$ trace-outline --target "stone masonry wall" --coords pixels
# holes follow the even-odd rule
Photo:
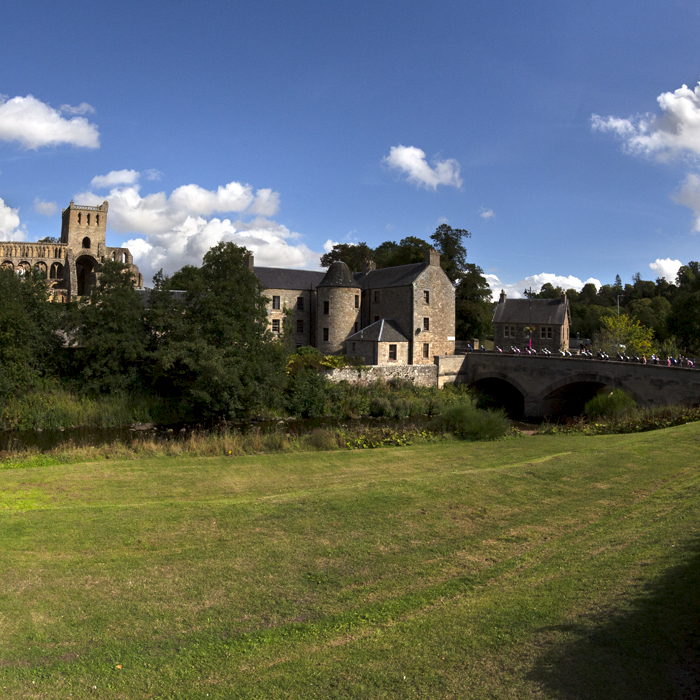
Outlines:
[[[414,342],[413,364],[433,364],[435,356],[453,355],[455,351],[455,291],[453,285],[439,266],[429,265],[413,284],[413,304],[414,316],[410,336]],[[423,347],[426,342],[429,346],[428,357],[424,356]],[[429,318],[429,331],[424,330],[424,318]],[[425,291],[429,291],[429,304],[425,303]],[[421,331],[416,333],[416,328]]]
[[[393,379],[398,379],[410,381],[419,386],[436,386],[438,366],[434,365],[382,365],[366,367],[360,369],[354,368],[345,368],[325,371],[326,377],[332,382],[346,381],[353,384],[367,384],[378,381],[388,382]]]
[[[355,307],[355,298],[360,295],[360,288],[332,287],[318,286],[317,291],[317,314],[316,347],[324,354],[337,354],[343,352],[346,338],[355,332],[355,324],[360,322],[360,299]],[[324,304],[327,300],[329,304],[329,313],[324,315]],[[324,328],[328,328],[328,340],[324,340]]]
[[[279,320],[280,330],[282,332],[286,314],[285,309],[292,311],[290,318],[293,343],[298,346],[312,345],[312,306],[315,302],[315,292],[308,290],[267,289],[263,292],[265,297],[269,300],[267,304],[269,328],[272,332],[272,320]],[[273,309],[273,297],[280,297],[280,309]],[[299,297],[303,298],[303,310],[297,310],[297,302]],[[303,332],[297,332],[297,323],[300,319],[303,323]]]

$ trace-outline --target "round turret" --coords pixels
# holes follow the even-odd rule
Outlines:
[[[345,339],[359,329],[360,315],[360,286],[355,280],[347,264],[341,261],[337,261],[331,264],[324,278],[317,286],[317,327],[316,344],[318,349],[325,354],[337,354],[343,352]]]

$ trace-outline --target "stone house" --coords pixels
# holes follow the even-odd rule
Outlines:
[[[494,336],[494,344],[506,351],[512,346],[522,349],[530,346],[539,352],[545,348],[554,353],[569,347],[569,336],[571,320],[568,300],[564,292],[559,299],[508,299],[502,290],[493,316]]]
[[[311,345],[325,354],[346,354],[363,357],[373,364],[393,363],[416,364],[432,364],[436,355],[454,355],[455,339],[455,288],[441,267],[439,254],[432,250],[427,252],[425,262],[380,269],[369,261],[363,272],[353,274],[344,262],[335,262],[324,272],[255,267],[252,255],[249,263],[266,291],[270,328],[273,333],[281,333],[287,314],[296,346]],[[365,335],[350,339],[364,329]]]
[[[141,290],[143,286],[143,277],[133,262],[133,257],[127,248],[106,246],[106,229],[108,201],[98,206],[75,205],[72,200],[67,208],[63,210],[61,235],[59,243],[39,242],[32,243],[18,242],[0,242],[0,267],[23,273],[35,270],[45,277],[55,301],[69,301],[88,295],[97,281],[101,264],[108,260],[130,264],[135,286]]]

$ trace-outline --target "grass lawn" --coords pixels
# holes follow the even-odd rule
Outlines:
[[[266,698],[562,698],[566,700],[700,698],[700,423],[642,434],[606,436],[544,436],[482,444],[452,442],[403,448],[254,457],[160,458],[0,470],[0,698]]]

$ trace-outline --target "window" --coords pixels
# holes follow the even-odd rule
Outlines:
[[[78,224],[81,224],[82,215],[79,211],[77,219],[78,220]]]
[[[377,303],[380,301],[380,292],[379,290],[375,290],[374,293],[374,302]]]
[[[296,306],[298,311],[303,311],[304,309],[304,298],[302,297],[298,297],[297,300],[297,304]]]
[[[302,320],[297,320],[296,327],[297,333],[303,333],[304,331],[304,321]]]
[[[323,314],[325,315],[329,315],[329,301],[324,301],[323,304]]]
[[[90,225],[90,221],[91,215],[89,214],[87,214],[87,223],[88,227]]]
[[[280,332],[280,320],[275,318],[272,322],[272,332],[275,333],[279,334]]]
[[[551,326],[545,326],[541,327],[541,339],[552,339],[553,335]]]
[[[513,325],[505,325],[504,328],[504,338],[511,338],[515,339],[516,337],[516,327]]]
[[[280,297],[278,296],[273,296],[272,299],[272,308],[278,310],[280,309]]]
[[[355,295],[355,308],[359,308],[360,297],[359,295]]]
[[[329,329],[327,328],[323,328],[323,340],[327,342],[329,339]]]
[[[425,331],[429,331],[430,329],[430,324],[429,319],[428,317],[424,317],[423,320],[423,330]]]
[[[96,226],[99,226],[100,220],[99,222],[100,216],[99,214],[96,214]]]
[[[357,322],[355,322],[354,327],[354,331],[355,333],[359,331],[359,323]]]
[[[356,349],[356,344],[354,341],[352,344],[352,351],[354,352]]]
[[[424,343],[423,346],[423,357],[425,358],[429,358],[430,354],[429,353],[430,348],[429,343]]]
[[[429,305],[430,303],[430,294],[429,290],[424,290],[423,294],[424,298],[424,304]]]
[[[82,247],[85,249],[90,249],[91,245],[91,242],[89,237],[85,237],[82,242]]]
[[[389,347],[389,360],[391,360],[396,361],[397,357],[397,345],[395,344],[390,344]]]

